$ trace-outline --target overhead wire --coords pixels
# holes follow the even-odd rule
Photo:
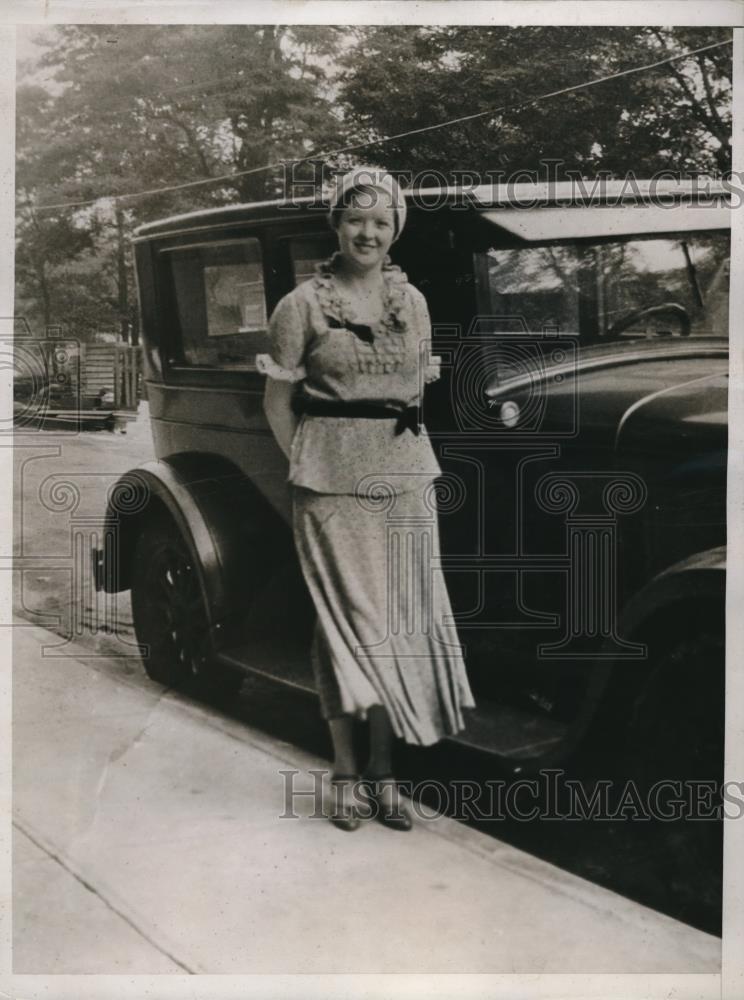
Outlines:
[[[354,142],[334,149],[315,152],[291,161],[296,164],[324,159],[399,140],[487,117],[491,117],[532,106],[553,98],[585,89],[635,74],[649,71],[698,54],[732,44],[732,40],[728,39],[720,42],[712,43],[647,64],[626,69],[509,104],[481,111],[375,139]],[[144,197],[189,189],[222,182],[229,183],[239,178],[281,168],[285,161],[280,161],[248,169],[180,183],[121,194],[102,195],[89,199],[37,206],[34,210],[40,212],[82,207],[106,200],[119,200]]]

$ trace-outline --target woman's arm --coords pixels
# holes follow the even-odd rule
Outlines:
[[[291,405],[292,395],[296,385],[292,382],[282,381],[267,377],[263,402],[263,407],[270,427],[278,444],[289,459],[292,441],[298,424],[298,419],[292,410]]]
[[[290,406],[295,385],[307,376],[303,364],[306,335],[306,323],[297,300],[298,293],[296,289],[282,298],[277,305],[269,322],[269,339],[271,346],[271,353],[256,355],[256,368],[267,376],[263,402],[263,407],[270,427],[282,451],[289,458],[298,420]]]
[[[419,344],[425,343],[427,347],[424,371],[424,381],[428,383],[438,380],[441,376],[441,357],[429,354],[432,346],[432,327],[426,300],[422,293],[413,286],[408,285],[411,298],[414,320],[414,326]]]

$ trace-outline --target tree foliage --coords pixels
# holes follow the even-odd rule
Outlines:
[[[22,70],[17,98],[18,302],[38,324],[61,323],[84,337],[99,329],[137,327],[128,239],[134,226],[147,219],[209,205],[282,196],[284,171],[271,165],[357,142],[371,143],[348,156],[330,157],[331,164],[373,160],[398,171],[539,172],[542,160],[560,161],[559,172],[649,175],[660,170],[729,170],[731,51],[722,47],[668,66],[530,105],[528,99],[729,37],[723,29],[524,27],[361,27],[254,25],[64,25],[49,31],[39,59]],[[379,145],[378,139],[467,114],[507,107],[471,122]],[[93,201],[87,204],[49,211],[45,206]],[[177,190],[143,195],[153,189],[176,186]]]
[[[338,124],[329,101],[322,98],[327,81],[321,63],[333,45],[334,29],[321,34],[275,26],[72,26],[60,26],[36,69],[44,73],[46,87],[32,80],[18,89],[17,169],[19,204],[34,214],[36,228],[48,228],[51,240],[57,220],[43,205],[102,199],[93,209],[83,205],[74,224],[92,235],[88,246],[70,242],[69,255],[83,269],[86,261],[100,260],[101,319],[107,326],[136,324],[129,253],[124,268],[103,263],[122,253],[122,239],[143,219],[236,199],[254,200],[280,194],[283,172],[262,170],[266,163],[306,155],[309,135],[330,142],[336,140]],[[67,293],[69,275],[61,262],[49,259],[42,285],[38,269],[21,272],[21,299],[37,302],[36,315],[53,313],[53,322],[72,322]],[[225,176],[234,179],[133,199],[125,196],[135,192]],[[33,231],[20,223],[21,243]]]
[[[522,170],[539,174],[541,161],[558,161],[558,174],[574,171],[585,177],[604,171],[620,177],[631,170],[638,178],[663,170],[705,172],[730,170],[731,48],[714,49],[693,58],[531,104],[529,99],[721,41],[731,34],[718,29],[585,28],[546,26],[511,28],[436,27],[359,29],[364,38],[363,58],[359,58],[360,44],[345,55],[341,91],[348,121],[366,138],[391,135],[466,115],[505,107],[505,111],[384,145],[383,157],[390,169],[415,170],[427,166],[442,171],[502,171],[506,177]]]

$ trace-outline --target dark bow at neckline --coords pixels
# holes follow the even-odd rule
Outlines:
[[[349,321],[342,322],[333,317],[327,317],[329,327],[336,329],[347,329],[364,342],[371,344],[374,340],[374,335],[371,327],[365,324],[360,324]]]

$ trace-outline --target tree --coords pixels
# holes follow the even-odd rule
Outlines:
[[[27,209],[19,215],[16,239],[16,275],[25,294],[21,299],[20,307],[25,299],[32,315],[26,319],[39,319],[45,328],[60,322],[61,299],[69,296],[71,291],[71,266],[85,258],[93,250],[93,240],[90,232],[81,228],[68,218],[40,221],[32,209]]]
[[[659,170],[708,171],[730,169],[731,50],[724,47],[659,69],[611,80],[581,91],[554,97],[536,105],[525,104],[530,98],[658,60],[731,36],[730,31],[715,29],[586,28],[562,27],[426,27],[359,29],[355,46],[346,54],[340,90],[349,126],[355,126],[363,139],[392,135],[468,114],[507,106],[507,110],[454,126],[385,144],[378,155],[390,169],[415,171],[429,167],[445,172],[502,170],[507,176],[521,170],[540,173],[541,160],[560,161],[559,172],[593,176],[599,173],[649,175]]]
[[[102,269],[114,287],[103,292],[107,312],[111,303],[122,332],[133,322],[131,265],[127,245],[133,227],[148,218],[240,198],[250,200],[281,194],[282,170],[265,170],[266,164],[308,152],[308,135],[331,139],[339,125],[324,94],[326,77],[322,62],[332,48],[334,30],[289,29],[281,26],[72,26],[58,27],[38,66],[47,83],[29,82],[18,89],[18,192],[21,202],[35,207],[36,229],[50,227],[50,239],[58,219],[71,211],[47,212],[45,205],[99,199],[94,207],[81,206],[75,225],[88,229],[99,254],[114,256],[114,266]],[[128,197],[133,193],[225,176],[225,180],[137,198]]]
[[[49,30],[41,59],[24,70],[17,96],[17,141],[19,298],[34,315],[76,325],[84,334],[100,326],[136,327],[129,235],[139,222],[200,207],[283,195],[284,174],[274,165],[365,141],[368,147],[323,159],[332,167],[373,160],[399,171],[438,170],[450,176],[456,171],[540,171],[542,160],[559,160],[561,172],[649,175],[659,170],[726,171],[730,166],[731,51],[723,47],[659,68],[530,105],[530,98],[730,37],[724,29],[420,26],[351,28],[267,25],[65,25]],[[507,107],[480,119],[378,145],[373,140],[480,111]]]

